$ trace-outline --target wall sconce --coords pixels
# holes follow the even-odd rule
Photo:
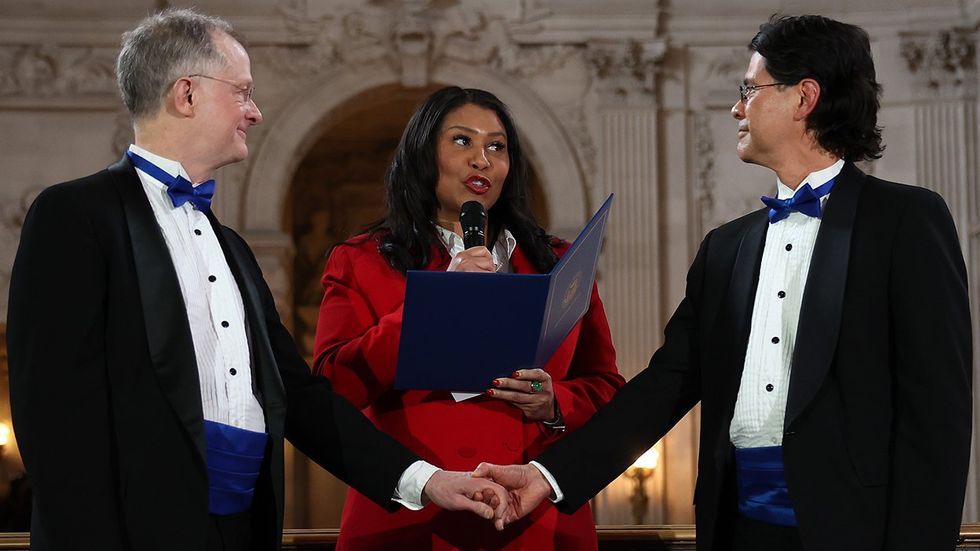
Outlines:
[[[0,422],[0,450],[3,450],[9,442],[10,438],[10,429],[7,423],[3,422]]]
[[[644,518],[648,509],[649,499],[646,492],[645,485],[646,480],[651,476],[658,463],[660,454],[655,445],[649,449],[634,462],[632,466],[627,469],[626,476],[633,481],[633,489],[630,500],[632,509],[634,524],[638,525],[643,524]]]

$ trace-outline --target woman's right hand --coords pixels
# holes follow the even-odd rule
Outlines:
[[[496,271],[491,252],[484,246],[470,248],[460,252],[453,258],[448,267],[447,271],[451,272],[455,271],[460,272],[488,272],[492,273]]]

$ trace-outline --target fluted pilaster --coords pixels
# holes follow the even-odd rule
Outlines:
[[[606,230],[606,240],[600,267],[602,293],[617,353],[618,367],[625,377],[630,378],[647,366],[651,355],[661,341],[661,256],[658,175],[658,115],[655,84],[656,66],[666,49],[663,43],[611,42],[593,42],[588,45],[588,55],[593,73],[593,92],[597,101],[597,166],[596,199],[600,200],[610,193],[616,193],[615,203]],[[629,523],[633,517],[629,505],[630,484],[616,483],[597,497],[596,504],[603,522]],[[655,495],[650,505],[651,513],[647,521],[663,520],[662,495]]]
[[[657,176],[658,120],[654,82],[655,64],[663,53],[662,45],[631,43],[602,43],[588,45],[595,76],[594,88],[598,101],[598,199],[615,192],[615,205],[606,230],[607,239],[602,259],[601,274],[604,299],[617,350],[619,369],[628,378],[644,368],[660,339],[660,264],[658,180]]]

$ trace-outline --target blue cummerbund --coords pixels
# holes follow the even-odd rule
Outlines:
[[[739,512],[744,516],[759,521],[782,526],[797,526],[795,513],[790,499],[784,469],[782,446],[735,449],[737,473],[737,483]]]
[[[218,515],[228,515],[244,512],[250,508],[252,501],[256,482],[260,471],[268,438],[267,434],[243,429],[211,421],[205,420],[206,443],[209,484],[209,512]]]

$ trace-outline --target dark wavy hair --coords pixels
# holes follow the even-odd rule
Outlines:
[[[518,134],[506,106],[493,94],[483,90],[448,87],[434,92],[416,108],[401,138],[385,177],[385,217],[368,228],[369,235],[377,240],[381,254],[393,268],[404,273],[408,270],[424,268],[431,260],[430,253],[446,254],[433,223],[438,206],[435,190],[439,175],[436,156],[439,131],[446,114],[464,105],[472,104],[494,111],[506,131],[509,168],[499,199],[488,211],[488,243],[495,242],[504,226],[513,234],[518,244],[538,271],[548,272],[558,260],[553,248],[560,241],[545,232],[535,220],[529,205],[528,173]]]
[[[820,84],[821,93],[816,106],[807,119],[807,128],[815,133],[817,141],[822,148],[835,155],[853,162],[880,158],[884,148],[881,142],[881,128],[877,124],[877,115],[880,105],[881,86],[876,80],[874,64],[871,56],[869,35],[862,28],[815,15],[789,16],[773,15],[750,42],[749,48],[763,56],[767,71],[779,82],[795,84],[806,78],[812,78]]]

